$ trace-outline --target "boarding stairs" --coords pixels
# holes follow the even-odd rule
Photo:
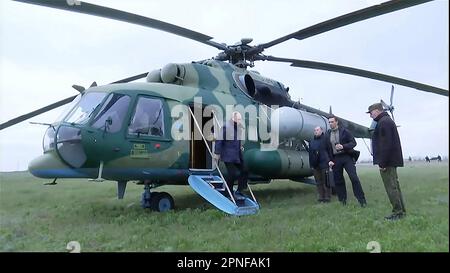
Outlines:
[[[245,195],[235,196],[237,195],[230,196],[227,185],[220,176],[208,175],[189,175],[188,181],[191,187],[201,196],[217,208],[229,214],[238,216],[256,214],[259,210],[259,206],[257,202],[250,197]]]
[[[259,211],[259,204],[257,203],[249,184],[248,189],[251,196],[242,195],[235,195],[233,189],[229,188],[219,168],[218,162],[213,159],[213,162],[216,168],[209,170],[195,169],[197,170],[190,170],[190,174],[188,178],[188,182],[192,189],[217,208],[231,215],[241,216],[255,214]],[[189,109],[197,128],[201,134],[209,153],[213,158],[213,155],[210,149],[199,125],[191,109]]]

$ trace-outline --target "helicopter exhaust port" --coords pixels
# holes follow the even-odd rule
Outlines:
[[[250,97],[254,97],[256,92],[255,84],[253,78],[248,74],[244,74],[246,75],[240,75],[239,77],[239,81],[241,84],[241,85],[245,86],[245,89],[244,89]]]

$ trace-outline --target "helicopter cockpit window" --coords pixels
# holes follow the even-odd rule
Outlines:
[[[68,115],[66,118],[66,122],[77,124],[83,124],[87,122],[93,113],[103,100],[107,93],[94,92],[90,92],[82,96],[80,101],[75,107]]]
[[[95,117],[92,123],[92,127],[97,128],[104,128],[107,132],[114,133],[119,131],[122,127],[123,120],[127,112],[129,106],[130,98],[129,96],[121,94],[110,94],[106,100],[102,107],[98,113]]]
[[[80,100],[82,96],[82,94],[80,93],[68,104],[64,107],[63,111],[60,113],[55,121],[56,122],[62,121],[67,115],[73,109],[75,105],[77,105]]]
[[[164,136],[164,114],[162,101],[158,99],[149,98],[145,97],[140,97],[137,103],[136,107],[135,112],[128,130],[129,134],[132,134],[140,136]]]

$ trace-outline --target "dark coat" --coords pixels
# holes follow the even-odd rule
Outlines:
[[[374,165],[378,164],[380,168],[391,167],[401,167],[404,165],[401,145],[399,136],[396,125],[394,122],[386,112],[383,112],[374,119],[377,123],[374,131],[372,137],[372,141],[373,163]]]
[[[356,152],[353,148],[357,145],[356,141],[352,134],[351,135],[350,131],[345,128],[340,126],[339,128],[338,126],[339,136],[339,141],[341,145],[343,145],[344,154],[345,152],[355,159],[356,153]],[[331,129],[329,129],[325,135],[327,147],[327,149],[330,160],[334,160],[333,150],[331,144],[330,139]],[[359,152],[358,155],[359,157]]]
[[[314,136],[314,139],[310,141],[309,146],[309,157],[310,167],[316,169],[327,169],[328,167],[328,162],[330,161],[327,150],[326,141],[325,135],[322,132],[322,135],[318,136],[319,137]]]
[[[220,137],[221,135],[221,139],[217,139],[215,143],[215,154],[220,155],[220,159],[224,162],[239,163],[243,163],[243,160],[241,148],[241,140],[237,137],[241,135],[241,131],[238,127],[236,123],[232,122],[228,122],[221,130]]]

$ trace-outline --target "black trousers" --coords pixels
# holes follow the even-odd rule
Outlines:
[[[359,179],[356,171],[356,167],[354,162],[350,155],[346,154],[342,154],[340,155],[336,155],[334,159],[334,163],[333,170],[335,182],[335,188],[338,198],[338,200],[342,202],[347,200],[347,194],[344,176],[343,175],[343,170],[345,169],[350,179],[352,184],[353,192],[356,198],[361,204],[366,202],[364,193]]]
[[[237,163],[228,162],[224,162],[227,169],[227,174],[225,177],[228,186],[231,192],[233,190],[233,186],[235,181],[238,180],[238,186],[237,191],[241,191],[247,188],[247,184],[248,172],[245,168],[243,164]]]

